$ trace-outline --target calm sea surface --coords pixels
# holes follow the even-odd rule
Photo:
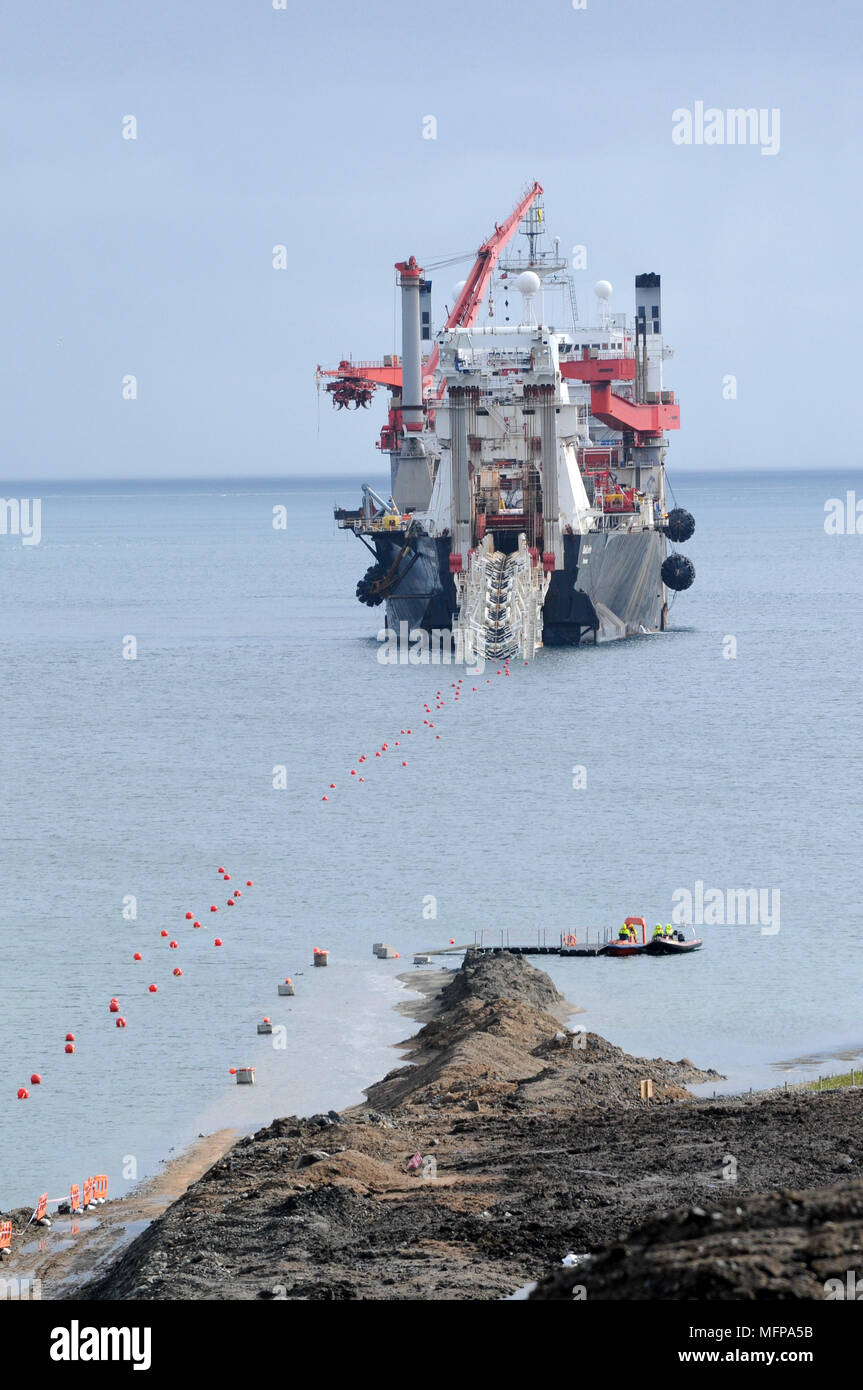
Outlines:
[[[0,1208],[59,1193],[91,1172],[107,1172],[114,1195],[200,1131],[347,1104],[399,1059],[390,1046],[412,1030],[392,1006],[404,993],[396,978],[416,949],[473,939],[527,941],[639,915],[668,922],[677,889],[765,890],[781,902],[778,932],[753,924],[704,926],[705,951],[687,960],[549,961],[545,967],[585,1014],[578,1020],[638,1055],[686,1056],[728,1074],[727,1090],[836,1071],[863,1050],[860,793],[863,537],[825,535],[824,502],[862,484],[861,474],[679,475],[677,499],[696,514],[696,587],[675,601],[671,633],[583,651],[548,650],[504,679],[489,667],[454,705],[451,685],[464,671],[378,663],[379,614],[357,604],[353,588],[369,561],[359,543],[333,529],[332,503],[356,503],[359,484],[337,480],[44,486],[42,544],[0,535],[2,686],[2,934],[0,938]],[[286,1027],[281,1048],[255,1032],[264,1014]],[[230,1066],[255,1065],[258,1085],[236,1087]],[[371,942],[391,940],[402,960],[373,961]],[[290,974],[298,987],[294,1000],[276,998],[276,982]],[[331,950],[329,969],[312,970],[313,946]],[[128,1027],[117,1030],[107,1004],[115,994]],[[272,528],[273,506],[287,507],[287,531]],[[76,1055],[63,1055],[66,1031],[76,1034]],[[447,707],[424,715],[439,688]],[[34,491],[6,483],[6,497]]]

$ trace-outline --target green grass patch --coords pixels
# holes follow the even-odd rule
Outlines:
[[[852,1072],[839,1075],[827,1076],[804,1083],[806,1089],[817,1091],[822,1090],[836,1089],[863,1084],[863,1069],[856,1069]]]

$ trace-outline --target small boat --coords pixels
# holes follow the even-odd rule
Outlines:
[[[611,956],[629,956],[641,954],[648,950],[646,939],[646,929],[645,920],[640,917],[627,917],[624,926],[641,928],[641,941],[635,940],[631,938],[619,937],[616,940],[609,942],[602,953]]]
[[[644,954],[649,948],[646,943],[639,942],[623,939],[618,939],[609,943],[603,950],[603,954],[611,956],[628,956]]]
[[[677,928],[673,936],[669,937],[665,936],[651,939],[647,944],[645,950],[652,955],[677,955],[688,954],[701,948],[703,944],[702,940],[694,936],[694,929],[690,927],[691,936],[685,936],[683,928]]]

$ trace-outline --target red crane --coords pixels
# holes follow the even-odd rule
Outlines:
[[[473,267],[446,322],[446,328],[468,327],[474,323],[500,254],[510,240],[521,220],[543,191],[539,182],[535,182],[502,225],[496,225],[493,234],[479,247]],[[402,383],[401,364],[384,362],[353,363],[343,360],[336,369],[325,370],[318,367],[318,379],[328,376],[334,378],[326,387],[337,407],[368,405],[374,392],[380,384],[395,392],[400,392]],[[384,450],[396,449],[401,430],[400,412],[391,408],[387,425],[383,428],[379,447]],[[430,386],[439,362],[439,351],[436,344],[423,367],[424,390]],[[440,381],[436,394],[437,401],[443,397],[446,382]]]
[[[511,238],[518,225],[536,199],[543,191],[539,183],[535,181],[532,187],[501,226],[495,225],[495,231],[479,249],[473,268],[446,323],[446,328],[469,327],[475,322],[483,298],[500,254]],[[431,377],[437,366],[439,354],[436,344],[424,369],[424,377]]]

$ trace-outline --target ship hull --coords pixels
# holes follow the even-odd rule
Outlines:
[[[666,549],[665,537],[655,530],[628,532],[623,529],[580,536],[564,535],[564,568],[553,573],[543,608],[543,643],[547,646],[579,646],[582,642],[603,643],[634,635],[660,632],[664,625],[664,589],[660,572]],[[450,538],[411,537],[409,553],[401,560],[386,598],[387,627],[399,631],[405,622],[409,629],[444,630],[451,628],[458,606],[454,581],[449,569]],[[406,540],[400,531],[373,537],[377,559],[387,572],[398,558]]]

